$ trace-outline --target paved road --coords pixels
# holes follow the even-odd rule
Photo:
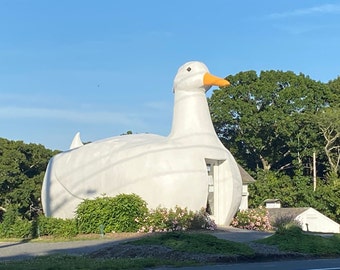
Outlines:
[[[110,246],[119,242],[115,240],[107,240],[102,239],[98,240],[75,241],[67,242],[48,243],[34,242],[0,242],[0,261],[8,260],[27,259],[33,257],[44,255],[57,254],[64,254],[81,255],[90,253],[102,248]]]

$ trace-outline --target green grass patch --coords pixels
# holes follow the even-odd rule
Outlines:
[[[280,250],[284,251],[288,251],[301,253],[313,255],[328,256],[340,255],[340,238],[339,234],[335,234],[334,236],[330,237],[324,237],[316,235],[308,234],[293,228],[294,229],[288,229],[275,234],[267,238],[259,240],[257,242],[265,244],[277,246]]]
[[[81,269],[95,270],[108,269],[142,269],[163,266],[168,266],[181,267],[186,266],[199,265],[197,262],[160,259],[151,258],[121,259],[109,259],[91,258],[84,256],[55,255],[49,256],[41,256],[31,259],[20,261],[0,262],[0,270],[13,270],[22,269],[29,270],[38,269],[42,270]],[[183,233],[176,232],[172,233],[164,233],[152,235],[136,240],[127,242],[127,244],[140,245],[161,245],[166,246],[174,250],[196,253],[230,255],[254,255],[254,252],[247,245],[219,239],[207,233]]]
[[[54,255],[50,256],[43,256],[31,259],[20,261],[2,262],[0,265],[0,270],[19,270],[23,269],[28,270],[62,270],[66,269],[71,270],[101,270],[108,269],[112,270],[125,269],[142,269],[161,266],[167,265],[170,266],[181,267],[193,265],[198,265],[192,262],[178,262],[174,261],[149,258],[141,259],[99,259],[87,258],[82,256]]]
[[[254,251],[246,245],[241,243],[237,243],[230,241],[219,239],[212,235],[204,233],[192,233],[174,232],[169,233],[163,233],[147,237],[137,240],[129,242],[129,244],[138,245],[160,245],[168,247],[174,250],[187,252],[194,253],[213,254],[230,255],[254,255]]]

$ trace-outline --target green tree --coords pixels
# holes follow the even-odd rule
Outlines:
[[[57,151],[48,150],[44,146],[35,144],[26,144],[21,141],[11,141],[0,137],[0,206],[5,209],[10,205],[16,205],[20,214],[30,219],[32,215],[39,209],[41,209],[40,195],[43,178],[46,167],[49,160]]]
[[[340,223],[340,184],[333,184],[322,181],[320,181],[315,192],[313,194],[313,199],[309,206],[313,207],[325,215],[334,220],[338,223]]]
[[[320,142],[321,136],[317,131],[317,126],[310,117],[329,104],[330,91],[327,85],[313,80],[302,74],[297,75],[292,72],[272,71],[262,71],[259,76],[255,71],[239,72],[234,76],[226,77],[231,83],[231,87],[215,90],[209,101],[212,119],[218,135],[235,156],[240,163],[254,171],[259,168],[264,170],[283,171],[292,175],[294,167],[300,163],[303,168],[307,164],[310,168],[312,154],[315,149],[320,149]]]
[[[321,110],[314,118],[325,140],[324,147],[324,152],[327,157],[331,176],[332,175],[335,176],[339,175],[340,171],[340,107],[332,107]]]
[[[290,202],[290,198],[292,194],[293,188],[291,181],[289,177],[281,173],[277,173],[270,171],[258,170],[256,177],[257,181],[249,186],[249,208],[256,208],[264,204],[264,200],[269,199],[277,199],[281,200],[283,207],[287,207],[291,206],[292,202]]]
[[[330,81],[328,84],[331,91],[331,95],[332,95],[330,99],[330,103],[331,107],[338,106],[339,106],[340,102],[340,76],[339,76],[335,79]]]
[[[308,206],[312,200],[313,194],[313,187],[311,183],[311,178],[302,175],[298,173],[293,177],[290,177],[285,174],[281,173],[277,173],[270,171],[258,170],[257,175],[257,181],[253,184],[249,185],[249,205],[252,209],[258,207],[263,204],[265,199],[279,199],[281,202],[283,207],[303,207]]]

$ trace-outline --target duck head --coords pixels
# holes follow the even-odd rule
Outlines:
[[[205,64],[196,61],[192,61],[186,63],[179,68],[176,77],[175,75],[173,90],[174,92],[181,91],[193,91],[202,90],[205,92],[209,90],[213,86],[225,87],[230,85],[230,82],[222,78],[220,78],[209,73],[209,71]]]

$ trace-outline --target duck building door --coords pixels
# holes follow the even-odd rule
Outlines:
[[[206,160],[206,165],[208,177],[208,188],[207,205],[206,210],[209,215],[214,216],[215,210],[215,178],[215,173],[217,162],[217,160],[207,159]]]

